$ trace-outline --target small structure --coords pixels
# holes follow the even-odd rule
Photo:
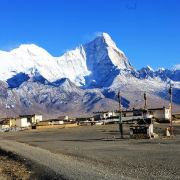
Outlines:
[[[170,119],[171,113],[169,108],[164,107],[162,108],[156,108],[148,109],[148,111],[153,117],[154,118],[159,121],[161,122],[162,121],[169,121]]]
[[[146,113],[148,112],[143,109],[134,109],[130,110],[125,110],[121,112],[122,121],[125,122],[127,122],[141,119],[145,118],[149,118],[153,116],[149,114]],[[107,122],[119,122],[119,111],[114,111],[112,112],[97,112],[94,117],[96,121],[97,120],[101,120]]]
[[[37,123],[38,126],[42,126],[55,125],[63,125],[64,123],[64,121],[59,119],[60,118],[56,119],[50,119],[41,121]]]
[[[49,121],[48,119],[48,124],[51,125],[63,125],[64,123],[64,121],[63,120],[55,119],[50,119]]]
[[[42,121],[42,115],[32,114],[34,115],[21,115],[18,117],[23,118],[27,118],[27,122],[31,124],[36,124],[41,121]]]
[[[171,135],[169,131],[169,128],[166,128],[165,135],[166,137],[170,137]]]
[[[148,138],[148,139],[153,137],[153,124],[147,125],[148,124],[144,125],[136,125],[130,126],[130,138],[140,139],[141,137],[141,139],[146,138],[144,139]]]
[[[112,117],[117,116],[117,114],[113,111],[104,111],[100,112],[94,112],[95,115],[93,116],[94,118],[94,120],[101,120],[108,119]]]
[[[16,119],[11,117],[12,118],[2,118],[0,122],[1,129],[2,128],[9,128],[17,126],[16,125]]]
[[[58,119],[62,121],[69,121],[69,117],[67,116],[60,116],[56,119]]]
[[[160,122],[163,121],[169,121],[171,116],[170,109],[165,107],[161,107],[163,108],[153,108],[145,110],[146,109],[135,109],[123,110],[121,116],[122,114],[122,119],[124,122],[137,119],[149,118],[153,118]],[[119,111],[112,111],[107,112],[96,112],[94,116],[95,120],[113,119],[118,119],[119,115]],[[145,116],[147,117],[144,117]]]
[[[148,139],[153,137],[154,135],[153,128],[153,124],[152,119],[147,119],[149,118],[142,120],[141,119],[138,123],[131,126],[130,127],[130,138],[139,139]]]
[[[25,128],[30,126],[31,124],[31,123],[27,121],[29,120],[25,117],[20,117],[16,119],[16,127]]]
[[[39,115],[35,114],[33,115],[32,116],[32,121],[33,123],[37,123],[43,120],[43,119],[42,115]]]

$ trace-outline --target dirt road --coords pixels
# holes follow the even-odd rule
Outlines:
[[[62,179],[87,179],[88,177],[91,179],[123,179],[123,176],[115,175],[116,174],[111,175],[112,172],[110,172],[103,168],[97,164],[92,164],[88,162],[84,161],[80,161],[75,158],[65,155],[59,154],[55,154],[43,149],[36,147],[30,146],[26,144],[21,143],[8,140],[2,140],[1,138],[0,142],[0,146],[9,151],[16,152],[17,154],[27,158],[35,162],[45,166],[51,169],[62,176]]]
[[[106,126],[82,127],[71,129],[57,129],[42,131],[37,130],[29,132],[20,132],[3,134],[0,142],[0,146],[8,150],[16,152],[21,155],[45,166],[51,169],[60,175],[65,179],[180,179],[180,174],[179,170],[180,162],[180,126],[175,127],[176,138],[172,139],[142,140],[134,140],[126,139],[122,140],[118,139],[119,134],[117,125]],[[166,126],[157,125],[155,132],[162,133]]]

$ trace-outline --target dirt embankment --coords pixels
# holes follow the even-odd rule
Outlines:
[[[54,180],[58,179],[58,180],[62,179],[60,176],[45,167],[39,165],[27,159],[21,157],[11,152],[3,151],[5,150],[0,149],[0,180],[28,180],[32,179],[37,180],[41,179],[45,180],[49,180],[53,179]]]

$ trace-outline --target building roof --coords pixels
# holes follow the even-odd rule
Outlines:
[[[163,107],[161,108],[151,108],[147,110],[161,110],[168,109],[170,108]]]
[[[43,115],[37,114],[28,114],[30,115],[26,114],[28,115],[19,115],[19,117],[32,117],[36,115],[41,116]]]
[[[129,109],[125,110],[122,110],[123,114],[124,112],[128,112],[141,111],[147,111],[144,109]],[[146,110],[161,110],[168,109],[170,108],[163,107],[161,108],[150,108]],[[97,112],[92,112],[95,114],[109,113],[113,112],[113,111],[101,111]],[[115,110],[117,111],[114,111],[116,113],[119,113],[119,110]]]

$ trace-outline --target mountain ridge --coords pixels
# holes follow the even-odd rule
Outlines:
[[[0,62],[1,71],[0,80],[5,81],[9,79],[15,75],[19,73],[24,73],[32,77],[34,70],[40,74],[46,79],[51,82],[55,81],[62,78],[68,78],[78,86],[84,86],[88,87],[92,84],[97,84],[108,76],[112,77],[114,74],[109,72],[114,71],[116,77],[122,70],[129,71],[133,74],[142,79],[148,76],[159,76],[165,73],[170,75],[172,71],[177,73],[176,78],[172,78],[172,80],[179,81],[178,74],[179,76],[179,69],[177,68],[171,70],[169,69],[161,69],[154,71],[149,66],[149,71],[147,72],[148,69],[145,67],[137,71],[130,63],[128,59],[122,51],[118,49],[115,43],[107,33],[101,33],[103,34],[98,36],[90,42],[80,46],[72,50],[67,52],[63,55],[59,57],[54,57],[45,50],[44,49],[33,44],[27,44],[21,45],[17,48],[14,49],[9,52],[4,51],[0,51],[0,59],[6,60],[5,66],[3,61]],[[103,77],[99,78],[99,70]],[[98,86],[102,87],[106,86],[103,84]],[[108,87],[111,84],[107,84]]]
[[[124,108],[132,108],[136,104],[141,108],[143,105],[142,98],[145,91],[149,101],[149,106],[159,105],[163,106],[168,104],[168,95],[167,90],[170,83],[173,84],[175,100],[173,99],[176,107],[179,108],[180,102],[179,96],[180,92],[180,71],[177,66],[173,69],[162,69],[154,70],[149,66],[137,70],[133,67],[124,53],[118,49],[115,43],[107,33],[104,33],[90,42],[80,46],[70,51],[59,57],[54,57],[45,50],[35,45],[23,45],[9,52],[0,51],[0,92],[3,96],[0,96],[1,108],[7,115],[10,111],[15,114],[36,112],[48,115],[57,114],[70,113],[74,114],[78,112],[89,113],[100,110],[112,110],[118,108],[117,97],[118,91],[122,91]]]

